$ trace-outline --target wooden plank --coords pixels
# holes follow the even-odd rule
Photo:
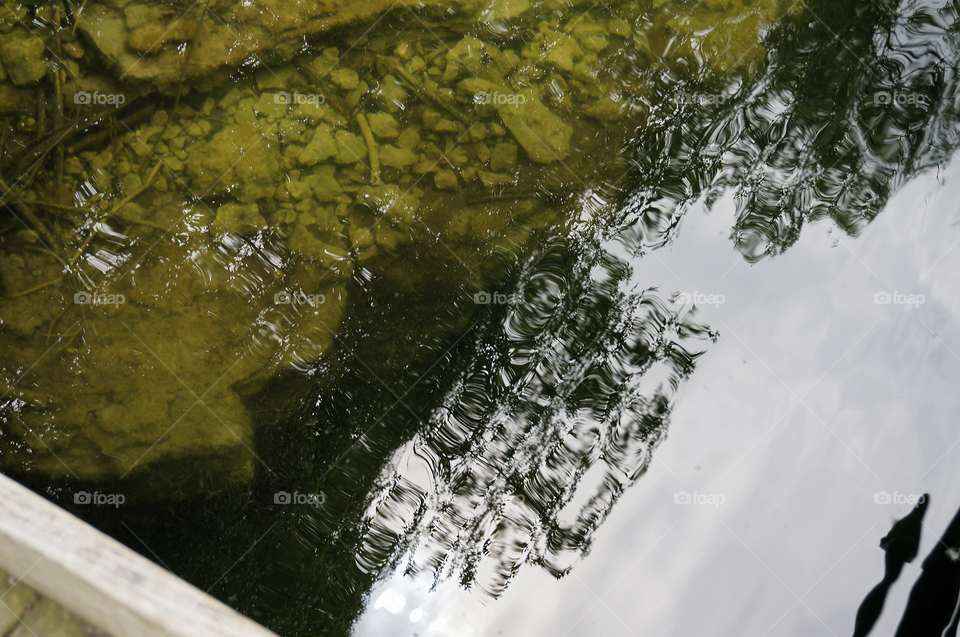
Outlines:
[[[0,475],[0,567],[82,618],[118,637],[277,637],[273,633],[201,591],[6,476]]]

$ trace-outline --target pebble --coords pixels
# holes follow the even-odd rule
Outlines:
[[[359,84],[359,76],[353,69],[340,68],[330,72],[330,78],[332,82],[340,88],[344,90],[350,91],[356,88]]]
[[[434,184],[437,189],[444,190],[456,189],[458,185],[458,178],[455,172],[448,169],[436,171],[434,178]]]

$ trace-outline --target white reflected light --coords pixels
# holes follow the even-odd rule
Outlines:
[[[408,619],[412,622],[418,622],[422,618],[423,614],[423,608],[415,608],[410,614]]]
[[[405,599],[403,595],[391,589],[387,589],[378,598],[374,606],[375,609],[384,608],[389,612],[393,613],[397,613],[401,611],[405,605]]]

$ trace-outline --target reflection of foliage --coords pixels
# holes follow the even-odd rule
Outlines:
[[[704,195],[712,203],[724,189],[736,188],[738,215],[733,235],[738,249],[751,261],[782,252],[798,239],[803,223],[829,217],[845,232],[854,236],[874,218],[893,192],[915,172],[944,162],[958,145],[956,92],[958,55],[955,39],[956,4],[937,9],[885,2],[867,3],[814,2],[796,17],[787,17],[771,37],[766,65],[756,77],[726,85],[734,78],[692,78],[688,74],[667,76],[662,93],[668,97],[652,109],[649,126],[639,141],[642,190],[633,207],[655,217],[644,221],[650,234],[672,227],[683,204]],[[647,245],[659,243],[657,236],[648,238]],[[702,99],[677,99],[696,94]]]
[[[114,532],[134,548],[146,544],[170,569],[285,636],[347,634],[372,584],[412,550],[415,568],[442,577],[453,574],[496,597],[523,562],[537,562],[559,577],[589,545],[590,538],[621,493],[642,474],[658,441],[665,435],[672,396],[710,334],[689,319],[681,320],[652,292],[629,292],[630,268],[586,240],[554,242],[570,231],[557,227],[534,239],[526,261],[484,255],[478,271],[500,270],[500,292],[517,294],[509,304],[474,305],[471,290],[432,281],[435,272],[479,263],[464,252],[443,262],[430,250],[416,269],[418,301],[392,294],[411,273],[395,266],[368,276],[369,307],[360,307],[342,329],[337,363],[331,359],[321,368],[318,398],[285,424],[261,430],[257,451],[272,470],[247,491],[175,504],[159,518],[152,508],[140,520],[128,511]],[[420,334],[412,351],[377,360],[386,342],[375,331],[390,324]],[[323,506],[274,505],[273,495],[278,491],[325,494]],[[404,450],[427,460],[429,485],[405,470]],[[473,328],[464,328],[458,319],[473,314]],[[462,283],[463,272],[444,280]],[[217,551],[209,551],[211,537],[217,538]],[[575,521],[563,523],[571,509]]]
[[[699,326],[678,323],[675,315],[654,295],[628,295],[620,291],[630,270],[610,256],[601,263],[572,258],[568,250],[555,248],[532,259],[520,276],[516,302],[492,310],[484,326],[475,330],[481,350],[463,360],[447,381],[450,388],[413,444],[414,453],[429,460],[433,484],[419,484],[401,468],[384,473],[387,494],[371,522],[371,534],[382,538],[392,532],[400,549],[414,548],[411,569],[433,571],[439,577],[459,570],[463,584],[476,583],[489,594],[497,595],[523,561],[537,562],[559,577],[587,547],[592,534],[625,488],[645,471],[653,448],[665,434],[670,400],[680,380],[692,370],[696,355],[688,352],[689,343],[707,334]],[[403,500],[414,497],[429,504],[414,515],[397,516]],[[576,495],[581,506],[571,525],[560,522],[561,513]],[[494,557],[488,573],[481,566],[485,554]],[[578,483],[588,475],[584,494],[578,491]]]

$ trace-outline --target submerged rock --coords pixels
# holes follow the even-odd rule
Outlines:
[[[329,126],[325,124],[320,124],[313,134],[313,137],[300,153],[298,157],[298,161],[305,166],[312,166],[337,155],[338,149],[333,135]]]
[[[514,100],[497,107],[500,118],[526,152],[531,161],[541,163],[549,163],[565,159],[570,151],[570,141],[574,129],[543,105],[537,91],[529,89],[518,94],[524,99]]]
[[[28,297],[0,297],[0,357],[5,361],[1,381],[12,386],[9,366],[32,365],[30,376],[19,383],[30,399],[2,412],[6,435],[0,437],[0,456],[4,470],[20,473],[36,471],[50,477],[102,482],[125,477],[126,487],[149,499],[174,498],[251,479],[254,471],[253,423],[243,398],[282,368],[314,360],[333,343],[331,330],[339,324],[345,296],[337,278],[315,274],[277,278],[276,269],[253,252],[244,255],[233,229],[248,235],[264,222],[255,203],[222,205],[217,212],[217,234],[196,231],[207,223],[205,214],[168,206],[158,219],[179,230],[177,237],[156,243],[129,275],[85,292],[47,288]],[[0,259],[0,283],[10,296],[36,286],[35,280],[55,276],[58,262],[47,254],[31,254],[26,260],[5,252]],[[34,330],[62,315],[52,346]],[[324,299],[315,309],[286,299],[297,293],[310,300]],[[33,322],[15,321],[20,306],[29,310]],[[299,281],[312,281],[309,289]]]
[[[44,58],[45,47],[43,41],[35,35],[17,32],[17,33],[4,36],[4,40],[0,45],[0,60],[11,81],[18,86],[28,85],[43,79],[46,74],[47,68]]]
[[[222,229],[235,234],[244,235],[256,234],[266,228],[267,222],[260,214],[257,203],[253,202],[247,204],[229,203],[222,206],[217,210],[216,220]]]
[[[274,182],[279,167],[277,159],[278,154],[272,141],[262,135],[259,127],[250,123],[242,123],[224,128],[198,149],[190,154],[186,169],[193,182],[193,187],[199,196],[230,194],[242,202],[250,202],[265,197],[273,196],[276,190]]]

